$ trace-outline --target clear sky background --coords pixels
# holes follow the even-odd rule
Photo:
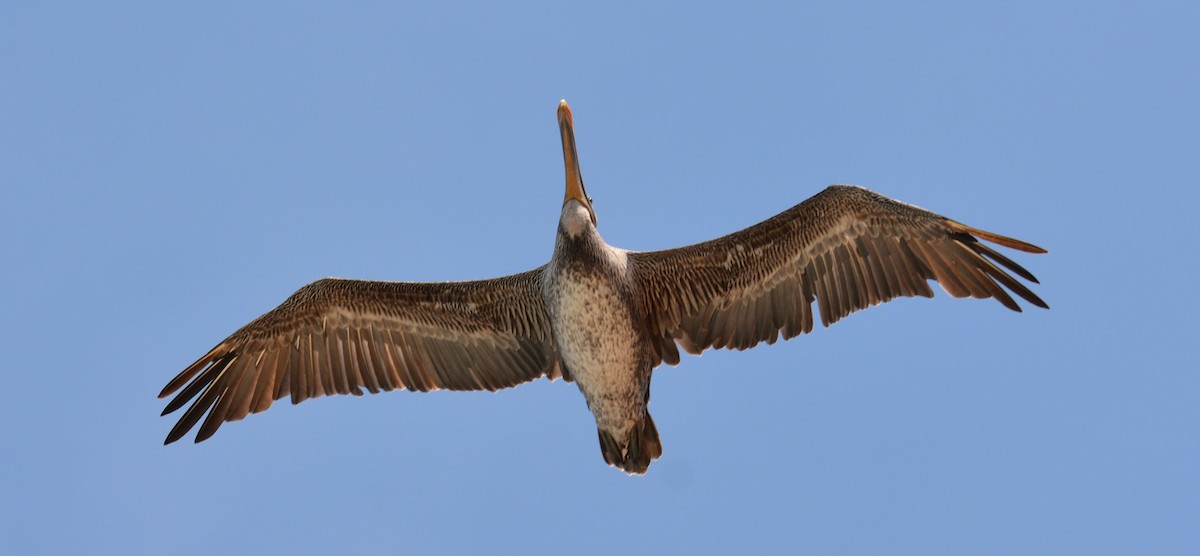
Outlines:
[[[379,3],[8,3],[0,9],[0,320],[3,402],[0,406],[0,551],[8,554],[419,553],[807,552],[812,553],[1200,553],[1200,370],[1197,366],[1196,220],[1200,146],[1200,10],[1196,3],[1032,2],[968,8],[960,2],[765,6],[635,5],[578,9],[558,3],[489,4]],[[1049,255],[1012,254],[1043,281],[1035,290],[1052,308],[1013,314],[991,300],[898,300],[796,340],[743,352],[710,352],[654,374],[652,408],[666,451],[645,477],[628,477],[602,463],[592,417],[574,384],[542,381],[499,393],[392,394],[286,403],[226,427],[204,444],[160,445],[175,419],[159,417],[163,384],[222,338],[310,281],[325,276],[424,281],[484,278],[531,269],[549,258],[564,184],[555,111],[561,97],[574,108],[583,171],[607,241],[642,251],[699,242],[763,220],[835,183],[855,183],[968,223],[1045,246]]]

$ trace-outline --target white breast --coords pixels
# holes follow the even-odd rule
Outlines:
[[[630,308],[623,303],[616,283],[601,274],[579,273],[563,268],[554,285],[555,294],[549,299],[554,331],[560,355],[584,395],[600,426],[612,430],[624,429],[644,407],[644,390],[649,377],[644,367],[643,346],[639,341]]]

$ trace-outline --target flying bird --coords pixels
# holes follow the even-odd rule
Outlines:
[[[478,281],[423,283],[324,278],[302,287],[280,305],[230,335],[171,380],[158,397],[177,393],[163,411],[163,416],[189,405],[164,442],[174,443],[201,422],[195,442],[210,438],[223,423],[261,412],[286,395],[294,404],[318,396],[397,390],[499,390],[544,377],[576,383],[595,417],[603,460],[629,474],[641,474],[663,453],[658,431],[648,411],[652,371],[662,363],[679,364],[680,350],[696,355],[709,348],[744,349],[813,331],[817,316],[825,327],[856,311],[902,296],[933,296],[928,280],[935,280],[953,297],[993,298],[1012,311],[1022,311],[1009,292],[1040,308],[1049,306],[1010,273],[1037,284],[1033,274],[979,240],[1030,253],[1046,253],[1041,247],[975,228],[856,186],[835,185],[767,220],[724,237],[680,248],[643,253],[609,246],[598,233],[596,215],[580,171],[571,109],[562,101],[557,110],[566,172],[566,187],[550,262],[524,273]]]

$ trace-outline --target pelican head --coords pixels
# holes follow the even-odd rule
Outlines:
[[[581,174],[579,164],[573,125],[572,113],[566,101],[561,100],[558,109],[558,117],[563,149],[566,178],[566,189],[563,203],[564,209],[574,200],[584,207],[587,211],[593,226],[598,222],[592,206],[591,199],[587,194]]]

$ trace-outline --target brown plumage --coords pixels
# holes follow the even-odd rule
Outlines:
[[[812,331],[814,324],[813,300],[817,303],[822,324],[827,326],[854,312],[898,297],[933,296],[927,280],[936,280],[954,297],[993,298],[1014,311],[1022,311],[1005,288],[1038,307],[1047,308],[1045,302],[1003,270],[1001,266],[1036,284],[1036,278],[1021,266],[979,242],[980,238],[1028,253],[1045,253],[1045,249],[1011,238],[975,229],[938,215],[855,186],[835,185],[782,213],[746,229],[704,243],[663,251],[630,253],[631,263],[645,294],[642,298],[654,330],[661,336],[665,362],[677,362],[670,345],[676,343],[695,355],[710,347],[742,349]]]
[[[434,390],[499,390],[544,376],[561,377],[546,315],[538,290],[542,268],[525,273],[491,280],[443,283],[414,283],[365,281],[325,278],[304,286],[279,306],[241,328],[175,377],[160,394],[161,398],[188,384],[165,408],[163,416],[196,399],[167,437],[167,444],[185,435],[209,411],[195,441],[208,439],[223,422],[238,420],[269,408],[273,401],[289,395],[293,404],[318,396],[407,389],[422,392]]]
[[[394,390],[498,390],[543,377],[576,380],[596,418],[604,460],[628,472],[641,474],[662,452],[658,432],[648,412],[650,375],[658,363],[678,364],[678,347],[697,354],[708,348],[743,349],[812,331],[817,313],[826,327],[851,313],[902,296],[933,296],[928,280],[935,280],[953,297],[993,298],[1014,311],[1021,310],[1009,292],[1040,308],[1048,305],[1007,272],[1036,283],[1034,275],[979,240],[1030,253],[1045,253],[1040,247],[974,228],[855,186],[836,185],[762,223],[708,242],[665,251],[631,252],[609,247],[596,232],[594,212],[579,173],[571,113],[563,102],[559,111],[568,183],[554,256],[546,266],[513,276],[469,282],[419,283],[323,279],[303,287],[276,308],[239,329],[170,381],[159,397],[179,393],[165,406],[164,416],[191,403],[165,441],[175,442],[203,420],[195,441],[208,439],[223,424],[268,409],[274,400],[289,396],[294,404],[318,396]]]

